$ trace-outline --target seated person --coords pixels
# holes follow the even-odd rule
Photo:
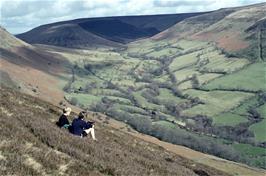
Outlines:
[[[69,116],[71,112],[71,108],[69,107],[63,109],[63,113],[60,117],[57,123],[56,123],[60,128],[64,128],[68,129],[70,125],[69,121],[67,117]]]
[[[72,128],[71,133],[78,136],[83,137],[87,136],[90,133],[93,140],[98,140],[95,138],[94,123],[95,122],[88,122],[84,121],[85,115],[86,117],[86,112],[82,111],[81,113],[80,111],[78,118],[74,119],[71,126],[72,126]]]

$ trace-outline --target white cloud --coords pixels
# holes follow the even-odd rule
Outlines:
[[[181,0],[177,1],[171,0],[166,0],[164,1],[154,1],[154,5],[156,6],[163,7],[169,7],[186,6],[203,6],[211,4],[216,2],[216,0],[207,0],[203,1],[197,0]]]
[[[63,20],[68,20],[78,18],[80,18],[110,16],[135,15],[160,14],[181,13],[189,12],[208,11],[226,7],[238,6],[260,2],[265,2],[265,0],[204,0],[206,1],[198,0],[0,0],[1,20],[1,25],[5,27],[9,31],[13,33],[21,33],[40,25]]]

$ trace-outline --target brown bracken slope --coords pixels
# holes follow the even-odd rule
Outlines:
[[[256,34],[257,34],[259,30],[265,30],[266,3],[261,3],[248,6],[222,9],[205,14],[185,19],[168,29],[152,37],[152,39],[157,40],[172,40],[184,38],[192,40],[198,40],[214,42],[216,43],[218,47],[223,48],[228,51],[238,51],[250,47],[256,43],[257,38]]]
[[[76,137],[70,134],[66,130],[60,129],[54,124],[60,113],[60,109],[50,104],[44,102],[38,99],[1,86],[0,112],[1,116],[0,121],[0,161],[0,175],[164,175],[192,176],[195,175],[217,175],[221,176],[226,174],[213,168],[197,163],[174,154],[158,146],[135,137],[108,126],[103,123],[96,123],[96,129],[98,141],[94,142],[89,138],[83,138]],[[71,113],[71,118],[75,115]]]
[[[0,78],[0,82],[10,84],[12,82],[13,87],[19,87],[23,91],[49,101],[58,102],[63,99],[63,92],[59,88],[59,77],[62,77],[66,70],[63,66],[67,61],[54,54],[47,53],[14,37],[3,28],[0,27],[0,36],[1,40],[0,47],[0,66],[1,64],[0,71],[1,71]]]

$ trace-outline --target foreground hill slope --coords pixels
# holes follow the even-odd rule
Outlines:
[[[117,42],[121,43],[125,43],[136,40],[142,38],[146,38],[154,35],[164,30],[178,22],[189,17],[198,15],[203,13],[188,13],[186,14],[155,15],[139,16],[126,16],[95,18],[89,18],[79,19],[54,23],[40,26],[22,34],[17,35],[17,37],[29,43],[33,43],[53,45],[66,47],[79,48],[95,46],[99,45],[110,46],[120,46]]]
[[[1,135],[0,154],[1,164],[0,174],[3,175],[103,175],[181,175],[187,176],[198,175],[228,175],[214,169],[188,160],[167,151],[160,147],[144,141],[100,123],[95,124],[99,142],[94,142],[89,138],[82,139],[71,135],[66,131],[58,128],[54,123],[60,114],[60,109],[52,105],[32,97],[1,86],[0,113]]]

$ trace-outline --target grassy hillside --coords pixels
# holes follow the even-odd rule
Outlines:
[[[96,133],[99,141],[94,142],[89,138],[82,139],[71,135],[66,130],[60,129],[55,125],[55,121],[57,120],[61,110],[54,106],[40,100],[1,86],[1,101],[0,106],[1,120],[1,147],[0,145],[1,167],[0,174],[3,175],[190,175],[228,175],[214,169],[188,160],[167,151],[162,148],[131,136],[101,123],[96,123]],[[72,117],[77,114],[71,114]]]
[[[173,40],[185,38],[189,38],[193,40],[208,41],[216,43],[218,47],[222,48],[230,55],[237,55],[247,57],[251,60],[265,60],[265,31],[265,18],[266,14],[265,9],[266,7],[266,3],[261,3],[248,6],[233,8],[227,8],[218,10],[213,12],[186,19],[178,23],[172,27],[160,33],[153,37],[154,40]]]

